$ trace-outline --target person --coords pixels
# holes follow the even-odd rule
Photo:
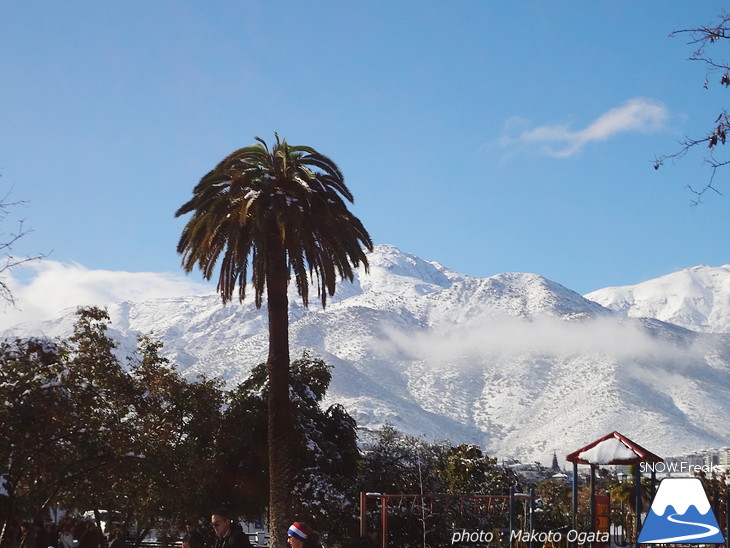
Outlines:
[[[110,535],[109,548],[122,548],[124,545],[124,535],[123,531],[119,528],[115,528],[115,529]]]
[[[247,534],[243,532],[241,526],[234,522],[231,514],[227,509],[221,508],[214,511],[211,517],[211,524],[214,529],[216,536],[213,548],[252,548]]]
[[[54,523],[48,523],[45,528],[45,543],[47,545],[43,548],[59,548],[59,533],[57,525]]]
[[[20,528],[21,535],[20,540],[20,548],[35,548],[36,538],[36,530],[29,521],[22,521]]]
[[[204,544],[202,535],[200,533],[197,529],[195,523],[191,521],[185,521],[185,534],[182,539],[182,548],[203,548]]]
[[[101,548],[105,542],[104,536],[100,529],[94,524],[89,524],[87,528],[84,531],[79,540],[79,548]]]
[[[304,522],[294,522],[289,528],[287,532],[288,537],[287,542],[291,548],[321,548],[319,533],[315,531]]]
[[[73,522],[69,520],[65,520],[61,525],[61,530],[59,536],[59,544],[58,548],[75,548],[76,544],[73,532],[74,526]]]

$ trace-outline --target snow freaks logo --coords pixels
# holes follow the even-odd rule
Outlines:
[[[696,478],[665,478],[661,482],[637,541],[642,544],[661,544],[672,543],[676,544],[721,543],[725,541],[700,480]]]

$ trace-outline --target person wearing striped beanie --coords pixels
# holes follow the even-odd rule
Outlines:
[[[289,528],[287,532],[288,536],[287,542],[291,548],[320,548],[319,539],[319,533],[311,529],[308,525],[303,522],[294,522]]]

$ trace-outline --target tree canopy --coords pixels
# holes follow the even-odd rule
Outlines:
[[[246,380],[229,390],[218,380],[183,378],[163,352],[162,343],[150,335],[140,336],[135,353],[124,360],[109,333],[110,319],[105,309],[79,308],[73,334],[60,340],[18,339],[0,341],[0,425],[0,524],[7,524],[13,517],[32,518],[45,514],[49,506],[85,511],[103,508],[121,517],[121,525],[140,539],[152,528],[164,531],[191,519],[194,523],[224,503],[238,516],[250,520],[265,514],[268,503],[267,415],[266,396],[268,382],[264,363],[254,367]],[[304,355],[292,363],[294,467],[294,480],[299,494],[294,510],[332,533],[352,537],[356,515],[352,501],[357,500],[356,475],[359,455],[354,421],[341,406],[320,407],[331,381],[331,369],[323,360]]]
[[[265,363],[253,367],[245,380],[232,388],[204,377],[184,378],[166,356],[161,342],[150,335],[140,336],[134,354],[124,357],[110,334],[110,319],[105,309],[80,308],[72,335],[53,341],[35,338],[0,341],[0,482],[0,525],[16,517],[34,519],[52,506],[83,511],[105,509],[139,541],[149,529],[158,529],[158,534],[177,533],[183,521],[200,522],[214,508],[225,504],[237,516],[250,521],[264,514],[268,506],[267,409],[268,376]],[[470,494],[508,495],[510,487],[522,485],[522,480],[475,445],[456,445],[405,435],[388,425],[359,439],[355,421],[341,405],[324,406],[332,377],[332,367],[306,352],[291,364],[292,423],[294,515],[324,533],[328,547],[352,546],[359,533],[359,492],[427,494],[440,493],[447,498],[432,507],[416,500],[392,506],[389,518],[389,538],[400,546],[449,544],[448,533],[458,526],[488,530],[508,526],[505,508],[489,511],[477,501],[449,502],[451,496]],[[540,487],[545,510],[540,514],[541,524],[552,527],[565,525],[568,487],[549,482]],[[378,527],[381,510],[370,507],[368,521]]]

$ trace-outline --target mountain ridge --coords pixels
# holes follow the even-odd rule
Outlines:
[[[710,324],[725,318],[720,309],[724,284],[715,283],[714,315],[704,331],[690,329],[698,320],[681,325],[658,318],[639,317],[641,299],[619,306],[623,288],[610,288],[589,294],[609,307],[536,274],[506,273],[484,278],[466,276],[388,245],[379,245],[369,254],[370,274],[359,268],[353,282],[341,282],[325,310],[314,304],[304,309],[293,288],[290,294],[290,336],[293,359],[306,349],[334,366],[332,383],[325,403],[342,403],[363,428],[375,429],[386,423],[411,434],[482,445],[491,455],[549,462],[554,452],[562,456],[616,429],[659,455],[730,445],[730,436],[721,418],[730,411],[725,395],[730,388],[730,336]],[[133,348],[138,333],[151,333],[165,343],[165,351],[185,376],[218,376],[232,384],[242,381],[254,365],[266,360],[267,340],[265,307],[258,311],[251,301],[223,307],[217,294],[192,297],[177,297],[139,303],[111,303],[112,332],[126,350]],[[74,319],[71,312],[54,321],[16,327],[5,334],[40,332],[54,337],[69,334]],[[650,291],[637,292],[647,300]],[[698,304],[692,311],[709,309]]]
[[[699,265],[668,274],[652,280],[633,285],[605,288],[589,293],[586,297],[610,309],[631,317],[651,317],[688,328],[694,331],[712,333],[730,333],[730,265],[715,267]]]

